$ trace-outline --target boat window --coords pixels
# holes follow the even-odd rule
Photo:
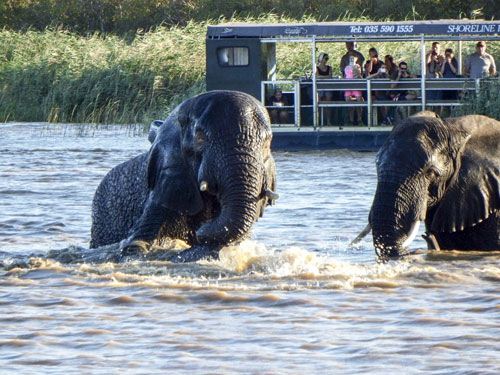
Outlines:
[[[222,48],[217,48],[217,56],[219,65],[224,66],[249,66],[249,53],[248,47],[226,47]]]

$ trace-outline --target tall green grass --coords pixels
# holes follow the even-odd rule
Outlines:
[[[191,23],[183,28],[159,28],[153,31],[137,35],[130,44],[118,36],[95,34],[86,38],[59,29],[40,32],[30,31],[23,33],[4,30],[0,32],[0,121],[38,121],[61,122],[118,123],[142,122],[165,115],[171,101],[181,96],[204,90],[205,52],[204,39],[207,27],[202,23]]]
[[[203,22],[190,22],[183,27],[159,27],[151,31],[138,33],[131,40],[113,35],[94,34],[83,36],[60,29],[19,32],[0,30],[0,122],[13,121],[38,121],[92,123],[144,123],[156,118],[164,118],[173,107],[187,97],[192,96],[205,90],[205,40],[207,24],[217,24],[228,20],[222,19]],[[277,48],[277,78],[296,78],[311,70],[311,46],[307,43],[280,43]],[[359,50],[367,57],[369,47],[376,47],[381,58],[387,54],[393,55],[396,61],[408,61],[411,72],[420,74],[420,44],[413,42],[378,42],[373,44],[360,43]],[[318,43],[318,53],[324,51],[330,54],[335,75],[340,75],[339,64],[340,58],[345,52],[344,43]],[[299,21],[267,13],[259,18],[231,19],[238,22],[286,23],[317,22],[314,18],[304,17]],[[493,54],[500,64],[500,46],[492,43],[488,45],[488,52]],[[474,42],[464,44],[464,56],[474,51]],[[456,48],[455,43],[442,41],[442,48]],[[341,21],[357,21],[345,15]],[[496,94],[492,91],[490,97]]]
[[[469,114],[474,114],[485,115],[500,120],[500,81],[497,79],[491,80],[483,81],[478,92],[476,93],[468,93],[468,97],[464,101],[463,105],[455,107],[452,112],[452,116],[461,116]]]

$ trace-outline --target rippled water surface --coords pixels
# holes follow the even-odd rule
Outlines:
[[[253,239],[237,247],[224,248],[218,261],[179,265],[157,258],[119,264],[111,260],[116,248],[103,249],[99,254],[88,250],[91,199],[98,183],[110,168],[148,149],[149,144],[140,127],[94,127],[38,124],[0,124],[0,365],[2,374],[303,374],[498,374],[500,370],[500,254],[418,252],[407,261],[377,264],[369,235],[356,249],[347,245],[365,225],[376,182],[373,153],[340,151],[289,153],[275,153],[280,198],[254,227]],[[413,249],[425,248],[420,238],[412,244]]]

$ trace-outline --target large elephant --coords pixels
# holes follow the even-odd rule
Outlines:
[[[275,163],[270,149],[272,135],[268,114],[260,102],[245,93],[231,91],[211,91],[186,100],[173,111],[150,139],[154,141],[149,151],[115,167],[104,177],[95,194],[92,209],[91,248],[121,242],[122,254],[146,253],[153,244],[162,245],[166,240],[181,239],[193,246],[222,246],[249,237],[253,223],[262,215],[265,207],[277,200]]]
[[[417,234],[420,222],[424,220],[426,231],[425,238],[430,249],[484,250],[500,250],[500,122],[484,116],[473,115],[443,120],[433,113],[426,111],[402,121],[396,125],[376,156],[377,174],[377,187],[369,217],[369,225],[372,229],[373,243],[379,257],[387,259],[404,255],[408,252],[408,247]]]

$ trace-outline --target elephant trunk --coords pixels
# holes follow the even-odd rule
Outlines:
[[[262,189],[262,172],[250,163],[237,163],[237,165],[232,165],[226,166],[221,170],[225,171],[219,180],[220,190],[217,192],[221,208],[219,216],[212,221],[205,223],[197,230],[196,235],[197,241],[202,244],[223,245],[245,238],[250,232],[252,226],[258,215],[258,203]]]
[[[369,221],[372,228],[373,242],[377,255],[383,259],[400,257],[407,254],[409,245],[414,239],[418,231],[420,221],[424,219],[425,215],[426,197],[423,193],[424,189],[418,187],[417,182],[410,179],[402,181],[395,178],[379,177],[377,188],[370,214]]]

